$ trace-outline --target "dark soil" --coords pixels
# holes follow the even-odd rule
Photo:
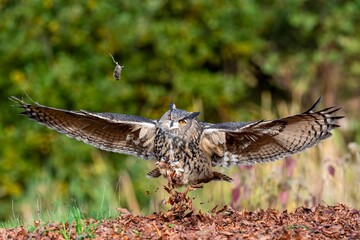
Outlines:
[[[214,208],[212,212],[206,213],[199,212],[195,213],[188,209],[182,212],[171,210],[165,213],[156,213],[146,216],[140,216],[132,215],[127,209],[119,209],[120,216],[115,219],[98,220],[86,219],[80,225],[75,223],[69,224],[52,223],[46,224],[35,223],[35,227],[31,232],[23,227],[11,229],[0,229],[0,239],[87,239],[91,238],[100,239],[130,239],[134,238],[149,239],[262,239],[360,239],[360,211],[341,204],[335,206],[325,206],[321,205],[311,208],[300,207],[290,214],[286,211],[281,212],[272,209],[251,211],[236,211],[227,206],[220,209]]]

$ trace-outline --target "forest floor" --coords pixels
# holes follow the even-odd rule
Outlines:
[[[87,219],[79,219],[71,223],[47,223],[35,222],[33,227],[0,228],[0,239],[131,239],[136,238],[147,239],[265,239],[360,239],[360,210],[353,209],[341,204],[334,206],[319,205],[312,208],[299,207],[294,212],[280,211],[272,209],[262,209],[254,211],[237,211],[228,206],[220,208],[216,207],[207,213],[192,210],[191,200],[184,196],[175,195],[170,197],[169,202],[173,207],[166,213],[155,213],[145,216],[134,215],[126,209],[118,209],[119,217],[101,220]]]

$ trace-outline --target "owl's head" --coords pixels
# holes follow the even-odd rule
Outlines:
[[[161,127],[165,130],[170,132],[175,135],[183,135],[189,132],[193,129],[197,129],[199,125],[199,121],[197,117],[200,113],[201,112],[190,112],[176,108],[175,104],[171,103],[170,106],[170,110],[169,110],[159,119],[159,123]]]

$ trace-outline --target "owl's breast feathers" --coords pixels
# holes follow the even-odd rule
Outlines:
[[[199,147],[199,143],[202,129],[189,135],[181,135],[177,136],[159,127],[156,131],[155,142],[155,155],[157,162],[157,168],[151,171],[147,175],[150,177],[158,177],[162,175],[166,178],[170,179],[174,185],[178,186],[191,184],[192,185],[208,182],[212,180],[221,180],[230,181],[231,178],[216,172],[212,171],[211,161],[207,159],[202,151]]]

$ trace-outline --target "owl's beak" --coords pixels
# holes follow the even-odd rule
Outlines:
[[[176,121],[170,121],[169,125],[169,129],[171,130],[174,129],[178,129],[179,127],[179,123]]]

